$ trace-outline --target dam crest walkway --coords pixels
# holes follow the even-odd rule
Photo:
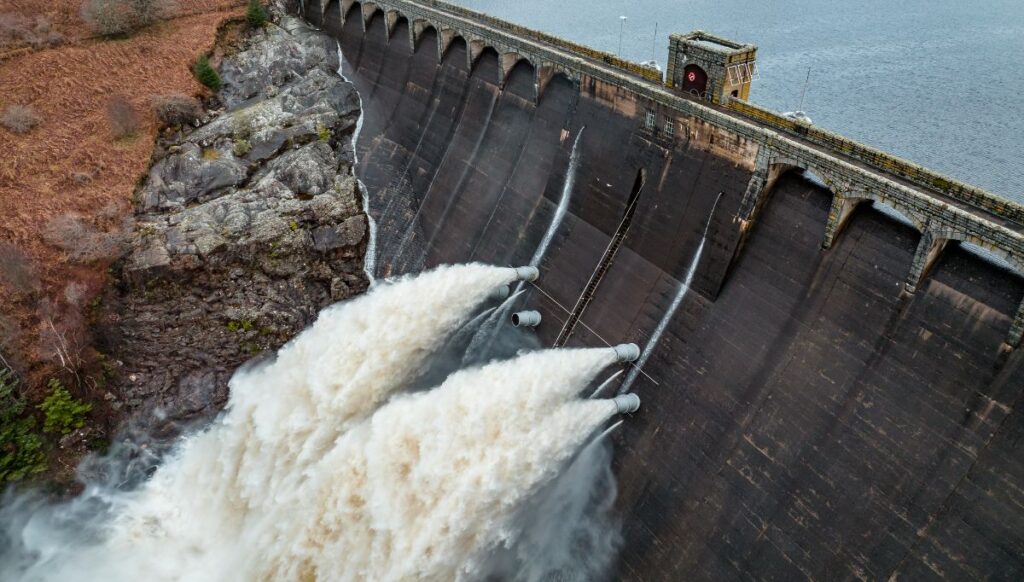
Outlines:
[[[314,24],[341,28],[351,18],[361,18],[364,32],[373,18],[383,16],[390,43],[401,19],[408,21],[409,42],[413,50],[428,29],[436,31],[439,63],[457,37],[465,41],[469,71],[487,49],[498,54],[499,71],[498,86],[503,86],[514,66],[526,60],[534,71],[535,98],[539,103],[550,80],[560,74],[578,87],[604,86],[628,94],[636,101],[635,116],[639,129],[655,136],[664,127],[688,119],[707,124],[751,145],[736,150],[756,152],[743,162],[753,169],[737,218],[744,233],[750,230],[770,197],[772,186],[784,172],[798,168],[818,176],[833,196],[821,247],[830,249],[859,204],[868,200],[894,210],[922,234],[903,286],[906,293],[916,292],[949,243],[968,243],[984,249],[1024,276],[1024,206],[846,138],[735,98],[717,105],[665,86],[660,72],[600,51],[438,0],[377,0],[369,3],[352,0],[311,0],[306,14]],[[1011,347],[1019,344],[1024,333],[1024,303],[1022,299],[1005,343]]]

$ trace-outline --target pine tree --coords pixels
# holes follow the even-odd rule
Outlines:
[[[46,470],[46,462],[43,450],[43,442],[35,427],[36,418],[26,413],[26,403],[18,388],[18,380],[8,368],[0,366],[0,486],[6,483],[18,481]]]
[[[267,13],[260,0],[249,0],[246,17],[249,25],[254,28],[258,28],[264,26],[268,19]]]
[[[51,433],[55,432],[62,435],[69,433],[84,426],[86,414],[92,409],[92,405],[75,399],[59,380],[52,379],[47,383],[52,392],[38,407],[45,415],[43,433]]]
[[[222,87],[223,83],[218,73],[210,64],[207,56],[203,55],[198,58],[194,66],[193,71],[196,77],[201,83],[215,92],[219,91]]]

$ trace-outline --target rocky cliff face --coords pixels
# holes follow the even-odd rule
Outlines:
[[[101,349],[117,361],[111,368],[114,379],[106,398],[149,430],[216,410],[226,401],[228,380],[239,364],[275,349],[312,322],[320,308],[363,291],[369,285],[362,268],[368,228],[353,170],[352,136],[360,112],[356,89],[339,77],[336,42],[286,16],[243,42],[220,66],[225,85],[220,95],[223,108],[201,124],[160,142],[150,173],[137,192],[136,226],[129,254],[114,271],[118,284],[105,295],[101,311]]]

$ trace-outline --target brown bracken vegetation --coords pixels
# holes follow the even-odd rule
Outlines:
[[[174,95],[182,116],[195,115],[195,101],[189,97],[206,91],[194,78],[190,67],[198,55],[210,50],[221,22],[244,13],[244,0],[177,0],[179,16],[141,29],[127,37],[114,40],[95,36],[82,20],[79,1],[9,0],[1,9],[0,25],[8,24],[0,46],[0,116],[13,110],[12,127],[0,122],[0,281],[0,356],[20,374],[27,398],[36,404],[44,397],[49,378],[63,377],[74,395],[97,401],[84,378],[91,363],[103,357],[91,351],[88,324],[90,306],[106,282],[107,268],[121,251],[121,234],[131,215],[131,199],[135,185],[147,170],[160,122],[154,112],[155,97]],[[62,38],[61,44],[31,40],[52,34]],[[36,124],[22,132],[26,121]]]
[[[124,139],[132,137],[138,133],[140,121],[139,116],[131,102],[128,98],[122,95],[116,95],[109,99],[106,106],[107,116],[111,132],[115,139]]]

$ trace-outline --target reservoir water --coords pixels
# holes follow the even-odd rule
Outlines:
[[[546,0],[453,0],[458,4],[611,52],[617,52],[622,28],[622,56],[635,61],[657,60],[664,69],[669,35],[698,29],[757,45],[760,76],[752,88],[751,101],[781,111],[797,109],[809,68],[810,80],[803,107],[816,124],[1024,203],[1024,174],[1018,171],[1018,158],[1024,146],[1024,3],[1019,0],[857,0],[790,0],[767,2],[752,0],[636,0],[632,1]]]

